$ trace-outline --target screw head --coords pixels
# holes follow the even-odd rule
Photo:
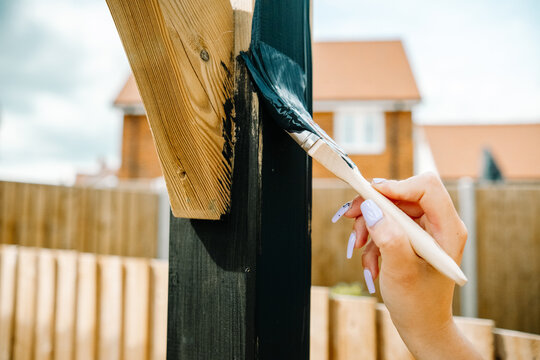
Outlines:
[[[206,49],[202,49],[200,53],[200,56],[202,60],[206,62],[209,61],[209,54]]]

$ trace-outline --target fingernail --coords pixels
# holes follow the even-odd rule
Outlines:
[[[332,220],[333,223],[335,223],[347,212],[351,205],[351,202],[347,202],[339,209],[333,217]]]
[[[347,248],[347,259],[348,259],[352,258],[354,247],[356,240],[356,235],[354,231],[350,234],[350,235]]]
[[[373,200],[369,199],[361,203],[361,210],[367,225],[370,227],[374,225],[383,218],[383,214],[381,210]]]
[[[372,181],[373,184],[378,184],[383,182],[387,180],[383,178],[373,178]]]
[[[365,268],[364,271],[364,276],[367,287],[370,294],[374,294],[375,292],[375,287],[372,275],[369,269]]]

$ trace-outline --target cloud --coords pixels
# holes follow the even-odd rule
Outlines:
[[[109,164],[119,165],[121,130],[121,114],[111,106],[112,102],[129,73],[129,66],[105,1],[97,0],[52,0],[45,2],[37,0],[23,0],[15,5],[4,2],[0,8],[0,19],[10,19],[0,23],[0,46],[3,50],[0,60],[0,176],[15,176],[19,170],[23,181],[28,175],[30,167],[43,172],[44,179],[50,180],[55,171],[44,171],[44,167],[35,164],[49,164],[54,168],[63,170],[58,172],[59,180],[65,181],[67,169],[71,169],[71,179],[79,168],[90,168],[101,158],[105,158]]]

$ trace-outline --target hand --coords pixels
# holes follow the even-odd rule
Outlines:
[[[471,359],[475,352],[471,345],[460,335],[452,319],[452,302],[454,282],[441,274],[421,258],[415,254],[403,229],[390,216],[385,216],[374,202],[357,197],[343,216],[355,218],[354,229],[356,236],[355,248],[365,247],[362,259],[363,266],[368,269],[375,278],[379,276],[380,292],[393,321],[401,336],[413,354],[419,358],[437,359],[435,358]],[[430,234],[459,265],[467,236],[467,232],[454,207],[450,197],[437,175],[428,173],[401,181],[379,181],[373,184],[374,188],[391,200]],[[457,347],[472,350],[460,358]],[[379,271],[379,256],[382,260]],[[449,352],[452,356],[442,357]],[[371,239],[368,243],[368,234]]]

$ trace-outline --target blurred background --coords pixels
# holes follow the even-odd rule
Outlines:
[[[540,2],[533,0],[430,1],[426,0],[397,1],[313,0],[313,54],[314,118],[348,152],[366,177],[401,179],[427,171],[435,171],[441,176],[470,232],[463,267],[471,282],[455,292],[455,314],[494,320],[497,327],[540,334],[540,104]],[[168,200],[143,105],[105,0],[1,0],[0,5],[0,243],[150,259],[168,258]],[[361,285],[354,284],[362,279],[361,252],[355,253],[352,260],[346,260],[346,244],[353,223],[345,219],[334,225],[330,220],[339,207],[356,194],[315,162],[313,166],[313,248],[312,285],[339,286],[337,292],[366,294]],[[5,284],[15,266],[3,257],[0,274]],[[57,261],[55,273],[68,262]],[[151,267],[149,282],[155,277]]]

